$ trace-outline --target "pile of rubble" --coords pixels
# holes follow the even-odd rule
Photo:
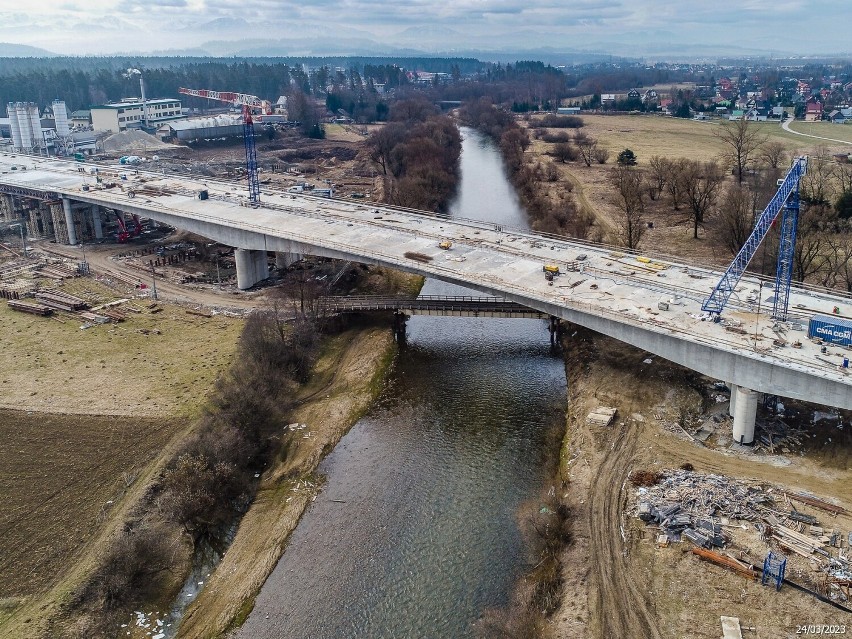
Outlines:
[[[749,521],[760,519],[761,509],[772,502],[772,498],[759,487],[718,475],[707,475],[685,470],[667,471],[658,484],[639,488],[638,517],[647,523],[655,523],[670,540],[679,541],[682,536],[701,546],[726,546],[730,540],[722,531],[721,524],[713,519],[719,517]]]
[[[699,548],[728,547],[733,539],[724,529],[754,528],[768,544],[774,544],[786,552],[807,558],[813,569],[822,573],[826,592],[836,599],[849,601],[849,589],[852,585],[852,562],[848,556],[852,543],[852,532],[827,529],[821,526],[817,516],[801,511],[806,506],[825,512],[830,518],[848,514],[844,508],[807,495],[785,491],[777,488],[713,474],[704,474],[686,470],[670,470],[660,473],[635,470],[630,479],[637,487],[636,515],[644,522],[659,529],[658,545],[666,546],[671,542],[687,540]],[[744,526],[741,522],[750,522],[751,526]]]

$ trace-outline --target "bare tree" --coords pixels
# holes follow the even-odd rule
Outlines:
[[[754,211],[752,194],[747,186],[734,183],[730,185],[725,191],[718,207],[718,219],[717,234],[721,243],[735,255],[741,249],[753,229],[754,223]]]
[[[396,146],[404,140],[406,128],[403,124],[391,122],[387,124],[372,134],[366,142],[370,154],[370,158],[380,166],[384,175],[387,175],[390,163],[391,153]]]
[[[610,154],[609,150],[601,147],[597,147],[594,151],[593,156],[596,162],[600,164],[605,164],[609,158]]]
[[[793,263],[793,277],[796,281],[803,282],[808,278],[824,270],[828,265],[826,254],[827,241],[830,235],[826,228],[832,215],[830,207],[820,205],[806,205],[802,206],[799,215]]]
[[[784,168],[788,163],[789,155],[781,141],[773,140],[764,143],[759,151],[759,157],[765,165],[772,169],[777,169]]]
[[[843,193],[852,191],[852,162],[847,162],[843,163],[837,163],[835,167],[835,173],[838,183],[838,189],[841,194]]]
[[[745,172],[754,157],[767,138],[748,120],[744,118],[731,123],[725,124],[721,130],[716,131],[715,135],[725,144],[725,151],[723,155],[735,169],[739,184],[743,182]]]
[[[610,170],[609,181],[614,188],[613,202],[619,209],[620,213],[618,233],[618,240],[625,247],[632,250],[637,249],[646,229],[643,218],[644,208],[644,196],[642,172],[634,167],[623,165],[619,165]]]
[[[669,177],[671,169],[671,160],[655,155],[650,158],[648,170],[646,174],[647,178],[649,196],[651,200],[655,200],[663,190]]]
[[[802,199],[811,205],[827,206],[835,200],[835,191],[838,165],[831,156],[826,147],[820,146],[809,156],[807,172],[800,182],[801,194]]]
[[[826,238],[827,249],[825,253],[826,265],[826,276],[823,280],[823,284],[830,287],[841,285],[848,292],[852,293],[852,229],[847,223],[841,232]]]
[[[574,136],[573,142],[579,151],[580,155],[587,167],[590,167],[595,160],[596,162],[596,154],[598,147],[598,141],[594,138],[582,131],[577,131]]]
[[[688,206],[689,216],[684,220],[693,226],[694,239],[698,239],[698,230],[703,227],[706,218],[715,204],[717,195],[723,181],[724,176],[718,164],[711,162],[700,163],[694,160],[685,160],[679,175],[680,188],[685,202]]]
[[[684,157],[673,161],[667,159],[668,176],[664,184],[666,191],[670,198],[673,209],[676,211],[680,210],[680,206],[684,200],[681,178],[681,174],[685,169],[687,161]]]
[[[562,142],[554,145],[554,146],[551,152],[554,158],[563,163],[576,160],[579,155],[578,149],[569,142]]]

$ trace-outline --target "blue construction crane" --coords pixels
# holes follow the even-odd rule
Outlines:
[[[260,193],[257,162],[254,126],[249,105],[242,105],[243,113],[244,140],[248,181],[249,199],[252,204],[257,204],[260,200]]]
[[[725,307],[750,262],[783,208],[785,213],[782,218],[781,233],[775,283],[775,298],[772,317],[781,321],[786,321],[792,276],[799,207],[799,184],[807,169],[807,156],[796,159],[784,179],[779,181],[778,190],[759,217],[752,232],[710,295],[702,305],[702,310],[711,313],[717,319]]]

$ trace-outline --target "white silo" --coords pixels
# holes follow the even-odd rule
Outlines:
[[[60,138],[64,138],[70,136],[70,128],[68,122],[67,108],[65,102],[60,100],[53,100],[52,107],[55,119],[56,133]]]
[[[18,122],[16,106],[15,103],[7,103],[7,115],[10,120],[11,135],[13,148],[19,152],[22,148],[22,143],[20,127]]]
[[[31,151],[33,135],[31,123],[26,107],[24,103],[18,102],[15,106],[16,117],[20,128],[20,133],[22,141],[22,151]]]
[[[34,103],[26,103],[26,108],[32,130],[33,142],[32,146],[37,149],[44,148],[44,138],[42,130],[38,105]]]

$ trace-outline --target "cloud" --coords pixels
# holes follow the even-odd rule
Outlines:
[[[120,26],[127,31],[124,46],[140,33],[158,35],[159,40],[143,39],[135,47],[192,47],[212,38],[242,39],[258,36],[280,39],[316,33],[332,37],[355,29],[388,45],[407,28],[428,27],[452,29],[465,35],[451,42],[455,49],[465,49],[467,37],[480,43],[492,37],[495,47],[510,40],[514,47],[522,35],[528,48],[558,44],[576,46],[598,41],[615,41],[628,33],[632,39],[663,30],[672,33],[673,42],[715,44],[722,54],[726,45],[783,43],[784,49],[802,48],[802,52],[850,49],[850,43],[844,29],[851,12],[848,0],[712,0],[483,0],[244,0],[60,0],[49,13],[38,8],[28,9],[18,0],[0,0],[0,34],[5,41],[31,44],[64,37],[63,30],[75,24],[75,40],[66,42],[69,47],[98,46],[107,52],[112,44],[102,41],[85,42],[80,38],[87,26],[126,18],[133,23]],[[425,31],[421,47],[444,46],[440,30]]]

